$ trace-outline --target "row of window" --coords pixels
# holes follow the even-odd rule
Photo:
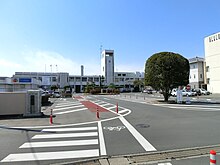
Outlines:
[[[194,74],[193,76],[194,80],[196,78],[196,74]],[[203,76],[204,75],[200,74],[200,78],[203,78]],[[190,74],[190,80],[192,78]]]
[[[96,78],[90,77],[70,77],[69,79],[72,83],[72,81],[81,82],[79,81],[86,82],[99,82],[99,77],[94,77]]]

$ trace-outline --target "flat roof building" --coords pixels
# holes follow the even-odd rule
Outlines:
[[[219,32],[206,37],[205,36],[204,42],[205,52],[206,70],[205,68],[207,79],[206,77],[207,89],[208,90],[213,93],[220,93],[220,55],[220,32]]]

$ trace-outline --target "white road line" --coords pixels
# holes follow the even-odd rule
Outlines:
[[[80,109],[71,110],[67,111],[54,113],[56,115],[65,114],[79,111],[86,110],[89,108],[82,108]]]
[[[107,103],[99,105],[101,106],[104,107],[102,106],[112,105],[110,103]]]
[[[78,102],[69,102],[57,103],[56,106],[60,106],[74,104],[75,105],[76,104],[80,104],[80,102],[76,101]]]
[[[210,105],[212,106],[208,105],[191,105],[177,104],[173,104],[173,106],[184,107],[206,107],[211,108],[209,107],[216,108],[220,108],[220,106],[216,106],[218,105],[214,106]],[[163,106],[168,106],[171,104],[154,104],[152,105]]]
[[[97,145],[98,143],[98,139],[92,139],[88,140],[80,140],[64,141],[54,141],[38,142],[29,142],[25,143],[18,148],[33,148],[48,147],[52,147],[69,146],[74,146],[91,145]]]
[[[110,107],[105,108],[109,110],[115,108],[116,108],[115,104],[114,106]]]
[[[107,155],[106,150],[106,148],[104,138],[102,127],[101,121],[99,121],[98,124],[99,137],[100,145],[100,155]]]
[[[170,163],[160,163],[157,165],[173,165]]]
[[[84,107],[84,105],[77,105],[79,106],[74,106],[61,108],[54,108],[53,111],[63,110],[67,109],[74,108]]]
[[[32,161],[43,160],[68,159],[79,158],[94,157],[98,157],[99,155],[99,151],[98,149],[95,149],[91,150],[86,150],[70,151],[52,152],[43,152],[29,153],[11,154],[9,155],[0,162],[10,162],[27,161]]]
[[[119,114],[120,112],[120,114],[128,111],[129,110],[126,109],[118,111]]]
[[[182,107],[172,106],[168,106],[168,108],[177,109],[183,109],[184,108],[184,110],[186,110],[191,111],[189,110],[194,111],[220,111],[220,109],[218,108],[207,108],[197,107]]]
[[[61,138],[76,137],[87,137],[94,136],[98,136],[98,132],[88,132],[84,133],[72,133],[56,134],[46,134],[36,135],[33,137],[31,138],[34,139],[41,139],[56,138]]]
[[[121,121],[127,128],[130,132],[136,139],[145,150],[146,151],[156,151],[156,149],[142,136],[129,122],[122,116],[119,117],[119,118]]]
[[[82,103],[78,103],[74,104],[69,104],[59,105],[57,106],[58,105],[54,106],[57,108],[69,106],[80,105]]]
[[[81,127],[77,128],[62,128],[48,129],[43,129],[42,132],[46,132],[49,131],[53,132],[53,131],[57,132],[61,132],[74,131],[86,131],[91,130],[89,131],[96,130],[97,130],[97,127]]]
[[[105,98],[102,99],[109,100],[111,99]]]

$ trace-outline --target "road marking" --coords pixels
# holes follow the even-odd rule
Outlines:
[[[43,129],[42,132],[46,132],[50,131],[53,132],[51,131],[59,132],[74,131],[84,131],[93,130],[97,130],[97,127],[81,127],[79,128],[59,128],[47,129]]]
[[[106,109],[110,110],[111,109],[116,108],[116,105],[112,105],[112,107],[107,107]]]
[[[102,99],[109,100],[111,99],[105,98]]]
[[[170,163],[160,163],[157,165],[173,165]]]
[[[98,136],[98,133],[96,132],[89,132],[85,133],[73,133],[57,134],[49,134],[43,135],[45,134],[41,135],[36,135],[33,137],[31,138],[34,139],[41,139],[56,138],[61,138],[76,137],[87,137],[94,136]]]
[[[59,105],[57,106],[58,105],[54,106],[57,108],[69,106],[80,105],[82,103],[72,103],[74,104],[69,104]]]
[[[126,109],[118,111],[120,114],[128,111],[129,110]]]
[[[103,107],[108,105],[112,105],[110,103],[107,103],[103,104],[97,104]]]
[[[104,138],[102,127],[101,121],[99,121],[98,124],[99,140],[100,142],[100,155],[107,155],[106,150],[106,148]]]
[[[127,128],[130,132],[136,139],[145,150],[146,151],[156,151],[156,149],[142,136],[129,122],[122,116],[119,117],[119,118],[121,121]]]
[[[194,111],[204,111],[208,112],[215,111],[220,111],[220,109],[218,108],[209,108],[195,107],[188,107],[184,108],[186,107],[182,107],[172,106],[174,107],[168,106],[168,108],[177,109],[181,109],[186,108],[183,110],[191,111],[189,110]]]
[[[211,107],[215,108],[219,108],[220,106],[216,105],[217,106],[203,105],[191,105],[177,104],[173,104],[173,106],[184,107],[206,107],[210,108]],[[162,106],[167,106],[171,104],[151,104],[153,105]]]
[[[90,145],[97,145],[98,143],[98,139],[93,139],[89,140],[81,140],[65,141],[54,141],[38,142],[29,142],[25,143],[18,148],[33,148],[48,147],[52,147],[69,146],[73,146]]]
[[[72,108],[75,108],[84,107],[84,105],[77,105],[79,106],[74,106],[61,108],[54,108],[53,111],[64,110]]]
[[[89,108],[82,108],[80,109],[71,110],[67,111],[54,113],[56,115],[65,114],[79,111],[86,110]]]
[[[30,153],[12,154],[9,155],[0,162],[10,162],[27,161],[32,161],[43,160],[68,159],[79,158],[94,157],[98,157],[99,155],[99,151],[98,149],[95,149],[91,150],[87,150],[71,151],[53,152],[42,152]]]
[[[118,126],[114,127],[104,127],[102,128],[110,131],[119,131],[126,128],[125,126]]]

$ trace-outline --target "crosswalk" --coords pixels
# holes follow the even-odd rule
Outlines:
[[[91,99],[92,98],[88,96],[86,97],[82,97],[82,98],[75,101],[71,100],[73,101],[64,100],[64,99],[59,100],[53,108],[53,114],[56,115],[60,115],[72,113],[82,111],[88,110],[89,108],[82,104],[82,102],[88,99]],[[95,99],[97,100],[92,101],[90,100],[90,102],[95,104],[109,111],[110,112],[115,113],[116,111],[116,104],[112,104],[105,101],[99,100]],[[120,106],[118,106],[118,113],[116,114],[120,115],[125,116],[131,113],[131,110],[128,109]]]
[[[76,159],[96,157],[107,155],[104,137],[102,127],[101,120],[87,126],[83,125],[77,127],[77,126],[56,127],[46,128],[42,129],[40,133],[34,135],[30,140],[25,142],[18,147],[18,151],[11,153],[0,161],[2,163],[8,163],[25,162],[44,161],[53,160],[72,159]],[[84,111],[90,109],[86,105],[82,104],[83,101],[78,100],[74,100],[60,99],[54,104],[53,109],[53,115],[60,115],[67,114],[75,112]],[[118,113],[116,113],[116,109],[117,105],[109,103],[104,101],[98,100],[88,101],[122,117],[132,112],[130,110],[118,105]],[[86,97],[82,99],[85,101]]]
[[[69,159],[97,157],[104,155],[106,155],[106,151],[105,146],[100,146],[106,143],[104,141],[101,125],[101,122],[94,126],[81,127],[59,128],[51,128],[41,130],[46,133],[37,134],[32,137],[30,142],[26,142],[19,147],[20,153],[13,153],[4,158],[1,162],[10,162],[35,161],[53,160],[64,159]],[[38,152],[24,152],[29,148],[36,150]],[[55,133],[49,133],[53,131]]]

